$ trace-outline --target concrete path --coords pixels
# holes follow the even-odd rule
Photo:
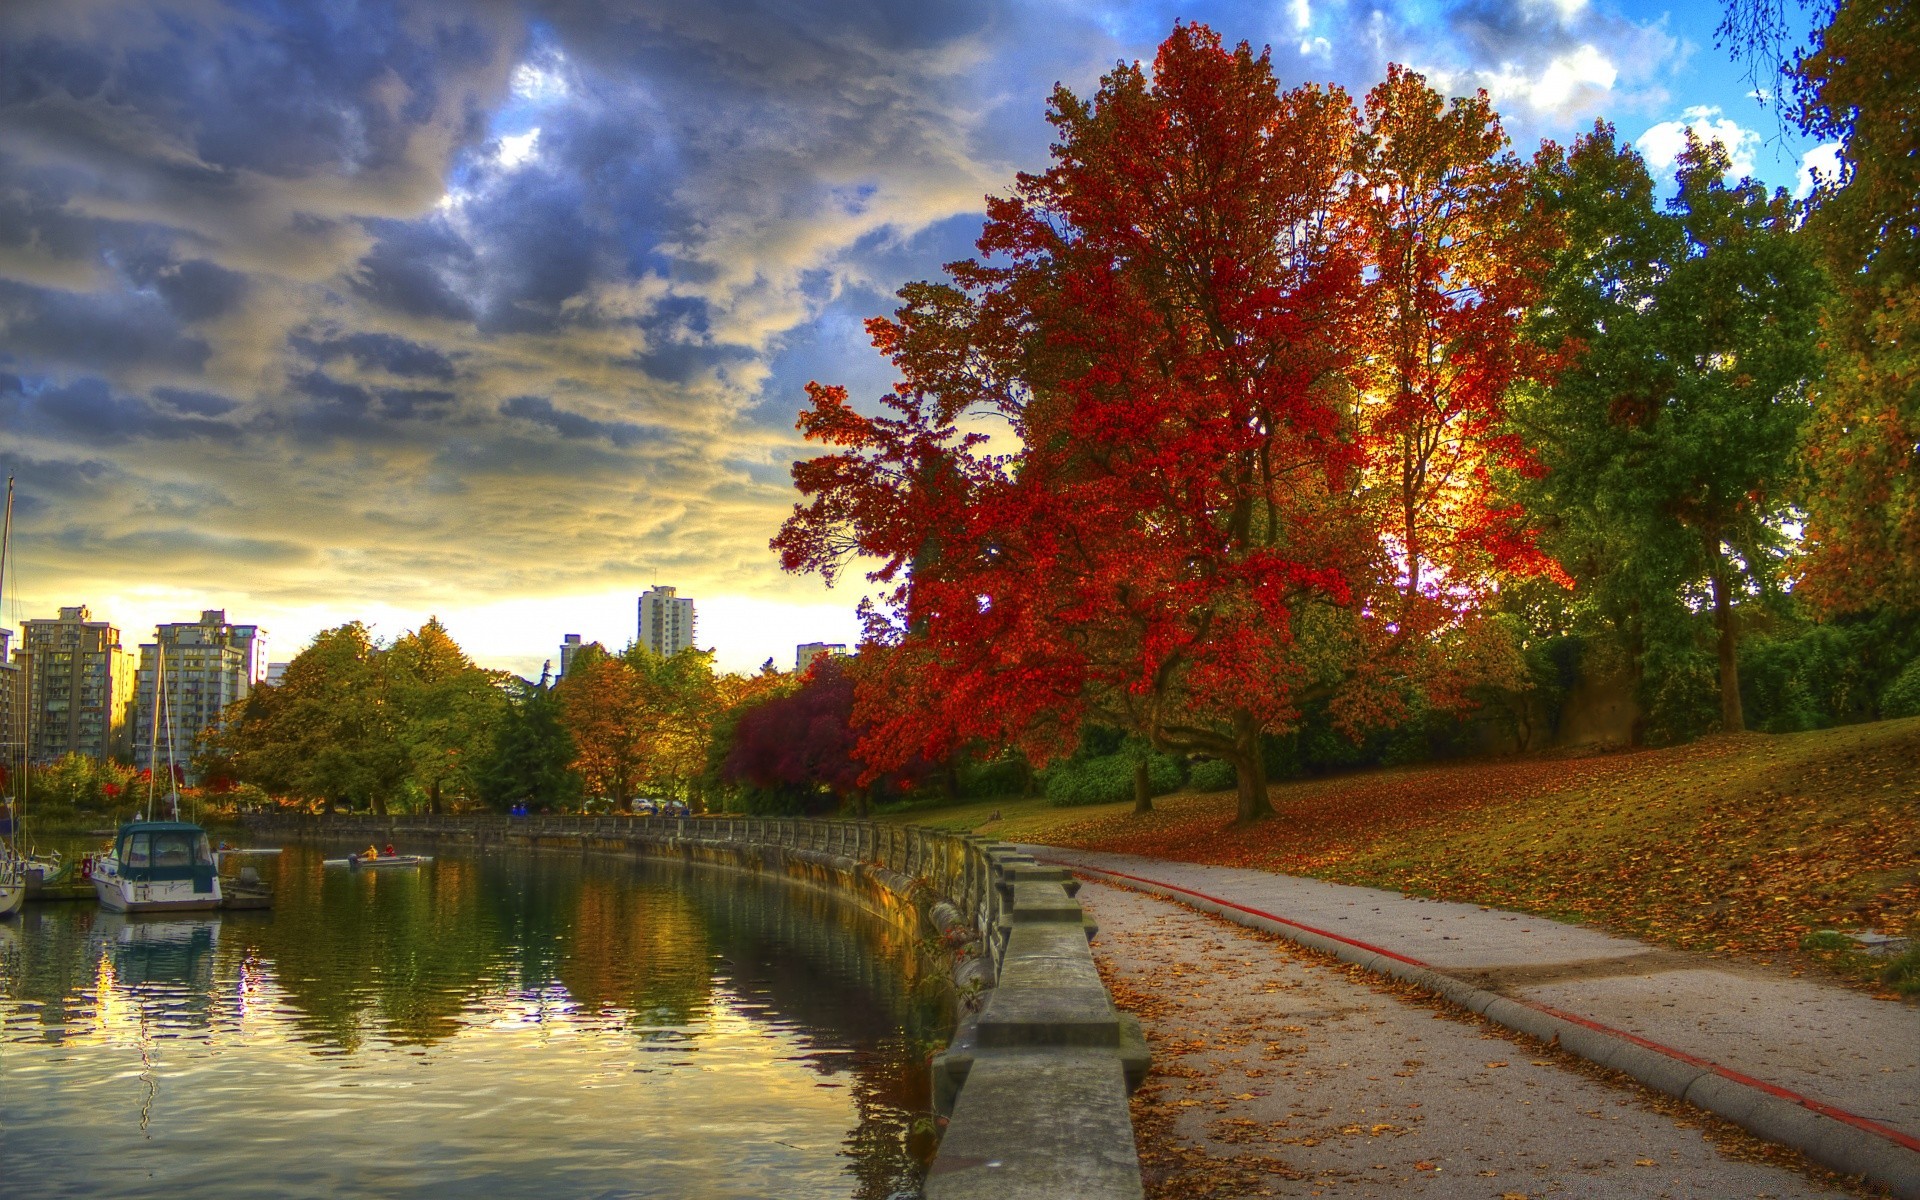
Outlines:
[[[1920,1162],[1920,1009],[1804,978],[1668,950],[1539,917],[1253,870],[1199,865],[1088,851],[1027,847],[1036,857],[1109,874],[1119,882],[1161,887],[1176,899],[1213,900],[1244,915],[1249,911],[1400,962],[1422,965],[1458,981],[1655,1051],[1697,1078],[1704,1066],[1741,1091],[1755,1088],[1836,1121],[1903,1171]],[[1908,1188],[1888,1178],[1897,1194]]]
[[[1857,1194],[1798,1168],[1791,1153],[1757,1142],[1677,1101],[1616,1082],[1565,1054],[1540,1050],[1470,1014],[1409,994],[1411,989],[1146,894],[1088,883],[1078,896],[1101,927],[1094,946],[1117,1003],[1139,1015],[1154,1053],[1154,1070],[1134,1101],[1136,1132],[1150,1198],[1283,1196],[1522,1198],[1803,1197]]]

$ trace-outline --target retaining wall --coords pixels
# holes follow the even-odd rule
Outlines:
[[[833,890],[918,938],[952,972],[962,1012],[951,1045],[935,1060],[933,1107],[948,1121],[924,1190],[927,1200],[1081,1197],[1087,1200],[1131,1200],[1143,1194],[1127,1098],[1148,1070],[1147,1050],[1136,1021],[1114,1009],[1089,951],[1095,927],[1075,898],[1079,885],[1064,868],[1041,865],[1011,846],[974,837],[896,825],[838,820],[703,817],[271,816],[243,818],[253,835],[347,845],[401,843],[411,848],[423,839],[477,849],[516,848],[664,859],[782,876],[800,884]]]

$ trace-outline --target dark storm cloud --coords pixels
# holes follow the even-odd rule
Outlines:
[[[153,397],[183,413],[208,417],[219,417],[234,411],[239,406],[236,400],[206,392],[167,387],[154,388]]]
[[[455,394],[447,390],[420,388],[382,388],[378,392],[383,412],[398,420],[437,420],[448,416],[458,400]]]
[[[188,323],[226,316],[246,297],[247,281],[245,276],[203,260],[191,260],[160,271],[153,277],[153,285],[178,318]]]
[[[54,440],[96,444],[150,440],[174,440],[194,438],[233,438],[237,432],[233,426],[201,413],[180,411],[177,406],[158,407],[149,400],[117,393],[106,380],[85,377],[63,385],[36,384],[10,376],[0,376],[0,423],[20,435],[38,434]]]
[[[392,375],[450,381],[456,374],[453,358],[435,348],[390,334],[361,332],[340,337],[318,340],[302,336],[291,339],[295,348],[320,362],[327,362],[343,356],[349,357],[363,370],[385,372]]]
[[[1211,20],[1231,38],[1273,43],[1285,79],[1334,77],[1364,90],[1389,53],[1525,92],[1547,62],[1598,35],[1551,4],[1472,0],[1431,11],[1301,0],[1083,4],[1052,0],[965,0],[951,4],[522,0],[0,0],[0,367],[0,439],[49,475],[28,530],[76,581],[169,548],[201,565],[222,563],[269,594],[315,602],[376,591],[467,598],[487,588],[610,586],[632,560],[678,564],[688,588],[778,591],[765,540],[792,503],[784,467],[801,451],[791,427],[806,378],[846,381],[869,397],[892,380],[860,329],[900,285],[970,252],[985,195],[1046,160],[1045,96],[1057,80],[1086,95],[1115,60],[1150,55],[1177,15]],[[69,527],[52,523],[56,508],[89,514]]]
[[[524,395],[511,398],[502,404],[500,410],[502,414],[549,428],[564,438],[585,440],[604,439],[621,448],[631,447],[648,436],[648,431],[634,423],[601,421],[578,413],[558,408],[546,397]]]
[[[369,221],[368,228],[379,238],[372,250],[352,269],[350,280],[353,290],[367,300],[405,316],[471,321],[475,309],[461,292],[461,286],[473,277],[475,262],[474,248],[441,221],[430,218],[419,222]]]
[[[51,365],[89,369],[142,366],[191,373],[203,367],[212,351],[207,341],[186,332],[161,297],[133,291],[95,295],[28,286],[0,279],[0,344],[18,358]]]

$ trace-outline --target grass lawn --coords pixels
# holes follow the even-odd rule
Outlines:
[[[1232,827],[1232,794],[1163,796],[1150,816],[1134,817],[1128,804],[1059,810],[1034,799],[994,801],[899,814],[899,820],[1002,837],[1280,871],[1503,907],[1593,924],[1669,946],[1803,965],[1818,960],[1857,980],[1873,980],[1888,963],[1840,949],[1841,941],[1808,937],[1828,928],[1920,935],[1920,717],[1801,734],[1717,736],[1683,747],[1579,757],[1539,757],[1401,768],[1275,785],[1270,793],[1279,817],[1248,828]],[[1909,956],[1909,985],[1920,991],[1920,955]]]

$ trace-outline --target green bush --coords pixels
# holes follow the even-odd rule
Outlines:
[[[1914,948],[1907,951],[1893,960],[1882,972],[1882,980],[1904,995],[1920,995],[1920,948]]]
[[[1188,789],[1197,792],[1214,792],[1236,788],[1237,783],[1237,771],[1233,765],[1222,760],[1212,759],[1200,759],[1192,764],[1188,779]]]
[[[985,798],[1024,794],[1032,771],[1024,758],[1014,755],[990,762],[970,764],[961,770],[959,793],[968,798]]]
[[[1645,655],[1641,691],[1642,710],[1645,715],[1645,737],[1649,745],[1668,745],[1686,742],[1719,728],[1721,712],[1716,656],[1695,646],[1652,646]]]
[[[1916,658],[1885,688],[1880,697],[1879,709],[1883,718],[1920,716],[1920,658]]]
[[[1065,807],[1125,801],[1133,798],[1133,759],[1127,755],[1115,755],[1063,763],[1046,773],[1045,794],[1052,805]],[[1183,784],[1180,761],[1163,754],[1154,754],[1148,758],[1150,787],[1154,795],[1175,791]]]

